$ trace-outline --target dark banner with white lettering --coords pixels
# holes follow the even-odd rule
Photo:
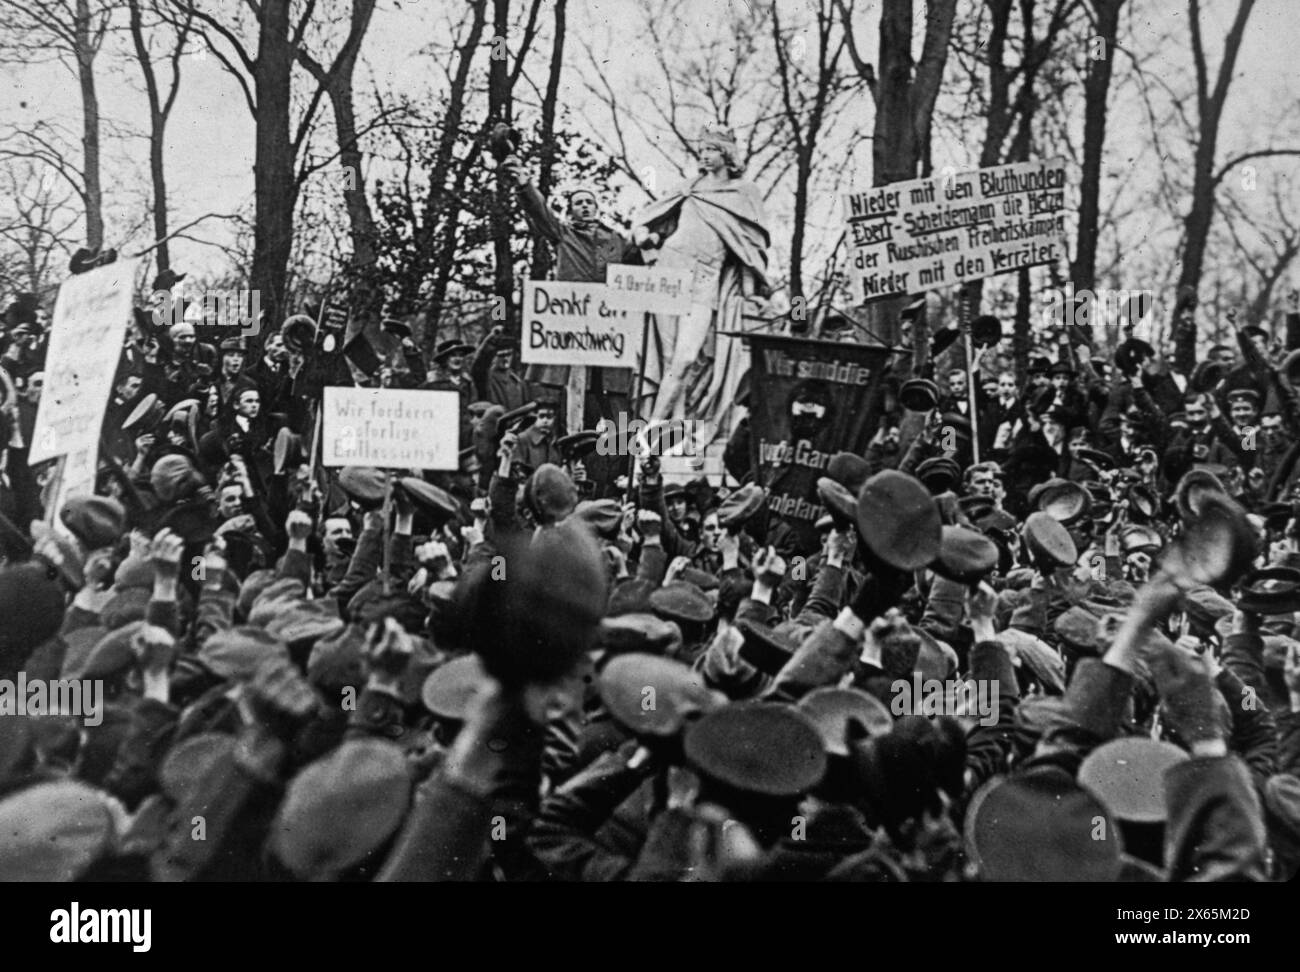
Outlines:
[[[862,456],[879,422],[882,400],[880,379],[893,352],[889,348],[751,334],[751,425],[753,460],[759,483],[768,488],[770,515],[786,521],[798,538],[800,548],[811,552],[817,545],[815,523],[825,512],[815,488],[833,454],[845,450]]]

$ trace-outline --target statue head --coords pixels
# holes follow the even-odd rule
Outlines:
[[[708,164],[709,156],[715,152],[720,154],[728,175],[733,178],[739,177],[743,172],[743,167],[740,163],[736,140],[730,130],[717,126],[711,126],[704,129],[697,144],[697,151],[701,157],[703,172],[715,171]]]

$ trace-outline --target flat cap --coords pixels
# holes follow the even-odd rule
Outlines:
[[[600,624],[599,645],[608,652],[617,654],[635,652],[664,656],[683,640],[680,629],[674,622],[660,618],[654,614],[641,612],[632,612],[604,618]]]
[[[942,527],[941,544],[938,557],[930,566],[939,575],[964,584],[975,583],[995,569],[999,562],[999,550],[994,542],[979,532],[959,526],[946,526]]]
[[[1077,550],[1072,539],[1060,521],[1044,511],[1036,511],[1028,516],[1022,529],[1022,537],[1034,562],[1042,569],[1074,565],[1078,558]]]
[[[60,511],[60,517],[66,528],[81,541],[87,550],[95,550],[115,543],[125,534],[126,512],[121,503],[110,497],[95,495],[82,495],[70,498]]]
[[[708,714],[688,727],[684,741],[684,751],[687,761],[702,775],[742,791],[771,796],[795,796],[805,792],[820,782],[826,771],[827,759],[821,735],[808,719],[788,706],[765,702],[744,702],[727,705]]]
[[[1041,768],[1007,777],[997,776],[974,794],[965,817],[965,838],[968,856],[985,880],[1000,882],[1111,882],[1118,877],[1121,867],[1119,830],[1103,803],[1058,768]]]
[[[858,496],[857,521],[859,532],[869,548],[880,560],[900,570],[913,570],[929,565],[939,553],[942,523],[939,511],[926,487],[913,477],[893,470],[885,470],[869,478],[864,484]]]
[[[339,615],[336,600],[332,598],[319,598],[314,600],[299,599],[287,602],[284,610],[277,613],[275,617],[266,623],[267,634],[287,645],[302,641],[313,641],[335,635],[345,627],[345,623]]]
[[[1169,768],[1190,758],[1186,752],[1171,743],[1140,736],[1112,740],[1096,748],[1083,760],[1078,772],[1078,783],[1095,795],[1115,819],[1144,823],[1163,822],[1167,816],[1163,775]]]
[[[800,713],[809,720],[821,735],[825,751],[830,755],[845,756],[849,754],[849,742],[864,738],[872,738],[887,733],[893,728],[894,720],[886,707],[876,697],[858,689],[829,687],[815,690],[802,698],[796,706]]]
[[[250,677],[266,658],[278,655],[288,658],[286,646],[262,628],[252,625],[246,625],[214,632],[198,651],[198,659],[218,677],[225,679],[241,679]]]
[[[404,753],[397,745],[378,739],[351,739],[298,773],[289,788],[269,832],[268,845],[277,858],[297,876],[306,880],[335,877],[356,865],[387,841],[404,819],[411,797],[411,778]]]
[[[671,621],[681,622],[705,623],[713,618],[715,611],[714,605],[705,592],[691,582],[675,581],[662,587],[650,594],[649,603],[654,612],[661,617]]]
[[[738,530],[742,525],[759,512],[765,503],[767,492],[764,488],[754,483],[749,483],[732,492],[720,505],[718,509],[719,524],[725,529],[733,531]]]
[[[855,495],[870,475],[870,467],[865,458],[856,454],[848,452],[839,452],[832,456],[827,466],[826,473],[828,477],[840,483]]]
[[[618,723],[637,735],[663,737],[676,735],[690,721],[716,709],[722,702],[721,697],[707,688],[701,675],[680,662],[654,655],[633,652],[619,655],[608,662],[600,674],[598,686],[600,697]]]
[[[2,882],[70,882],[80,877],[97,861],[112,851],[116,840],[114,817],[106,798],[94,788],[71,779],[34,785],[11,794],[0,801],[0,876]]]
[[[440,718],[459,721],[463,721],[475,696],[490,680],[479,657],[471,654],[451,659],[436,668],[425,678],[421,691],[421,699],[426,709]]]

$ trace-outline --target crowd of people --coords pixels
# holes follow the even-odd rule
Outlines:
[[[423,346],[400,321],[385,323],[400,348],[366,374],[340,350],[325,351],[312,318],[294,316],[249,338],[189,318],[160,328],[145,307],[131,321],[104,421],[97,491],[61,497],[56,463],[28,464],[50,321],[33,299],[16,299],[0,327],[0,448],[0,880],[1133,881],[1286,880],[1300,868],[1299,403],[1288,358],[1263,329],[1246,327],[1186,376],[1159,349],[1131,336],[1106,353],[1080,341],[1048,341],[1020,379],[997,333],[969,362],[899,372],[882,384],[884,422],[866,450],[833,454],[817,484],[819,549],[799,549],[769,509],[743,421],[726,448],[726,475],[670,482],[655,454],[610,462],[596,452],[597,430],[566,428],[564,406],[517,371],[517,341],[498,327],[476,343],[444,338]],[[321,386],[359,382],[461,394],[461,468],[447,472],[319,467],[314,439]],[[13,706],[14,685],[101,683],[103,718]]]

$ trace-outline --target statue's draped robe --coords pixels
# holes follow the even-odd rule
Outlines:
[[[639,214],[633,224],[659,234],[663,241],[658,251],[647,252],[647,259],[664,266],[695,270],[692,312],[680,317],[652,315],[645,369],[647,395],[653,404],[644,410],[657,418],[687,418],[711,424],[714,429],[728,428],[738,383],[749,363],[740,339],[719,335],[718,331],[739,331],[742,325],[743,300],[767,285],[767,249],[770,243],[769,223],[758,188],[737,178],[720,185],[701,185],[702,177],[679,186]],[[674,378],[681,384],[674,395]]]

